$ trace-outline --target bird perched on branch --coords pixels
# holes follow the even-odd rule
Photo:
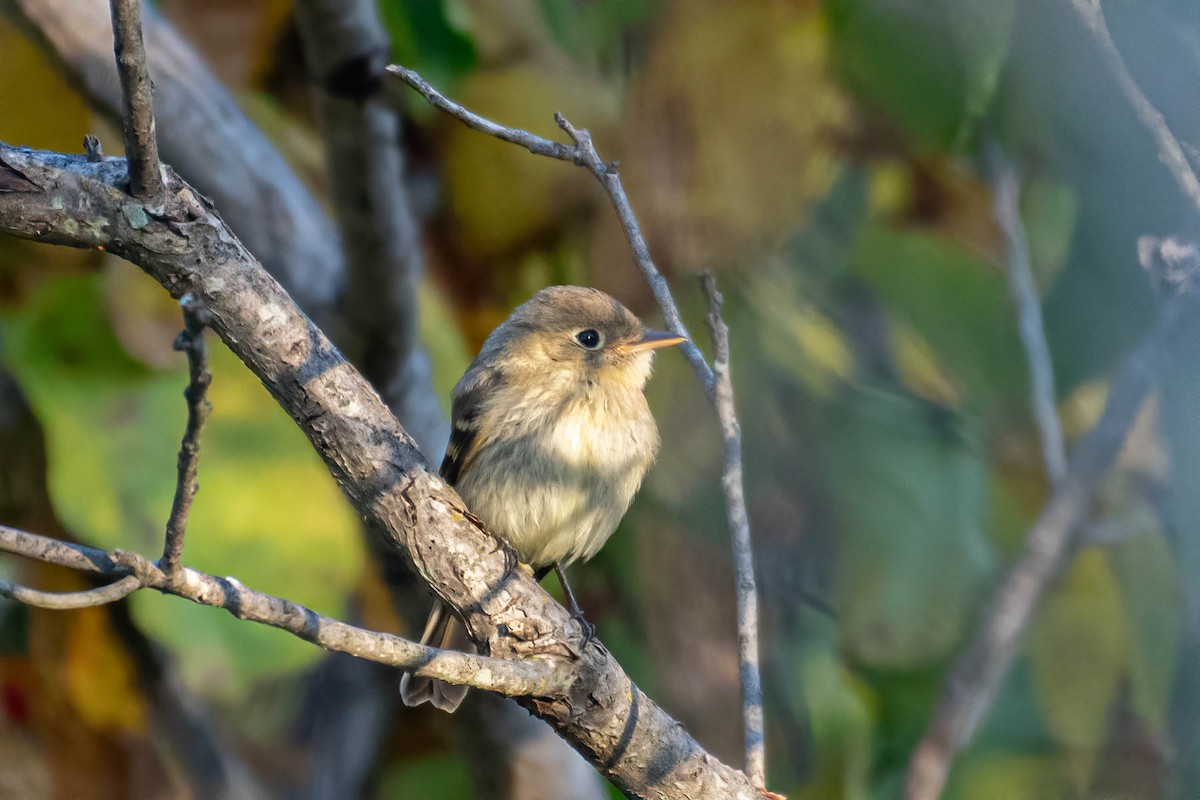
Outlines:
[[[598,289],[559,285],[541,290],[494,330],[452,393],[452,434],[440,472],[493,534],[507,541],[539,579],[555,569],[577,620],[592,634],[561,571],[570,563],[591,558],[609,538],[624,515],[658,449],[659,435],[643,392],[650,375],[654,350],[686,341],[679,335],[649,330],[626,307]],[[402,700],[411,707],[426,702],[451,713],[461,703],[467,688],[405,673],[401,682]],[[432,609],[421,642],[443,648],[468,644],[462,626],[440,601]]]

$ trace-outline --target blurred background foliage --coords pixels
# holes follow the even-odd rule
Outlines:
[[[554,110],[591,129],[605,157],[617,160],[649,240],[697,335],[703,328],[695,271],[715,269],[727,296],[761,593],[771,788],[794,798],[895,797],[949,665],[1048,495],[992,199],[978,156],[983,142],[998,143],[1020,168],[1021,200],[1069,440],[1097,419],[1109,375],[1151,322],[1155,296],[1135,257],[1136,237],[1194,231],[1195,220],[1068,3],[1055,0],[674,0],[379,0],[396,58],[478,113],[552,137]],[[956,762],[947,797],[1195,796],[1194,683],[1177,678],[1195,667],[1196,474],[1185,454],[1200,448],[1194,377],[1173,381],[1141,421],[1096,503],[1080,548],[1040,606],[1021,654],[975,744]],[[44,428],[50,501],[64,528],[88,543],[154,552],[170,502],[186,372],[170,345],[180,319],[170,299],[132,267],[109,256],[0,240],[0,353]],[[408,97],[404,144],[428,262],[421,329],[444,398],[487,332],[537,287],[566,282],[599,285],[652,320],[656,312],[606,200],[583,172],[475,133]],[[732,568],[718,483],[719,441],[707,406],[682,358],[666,353],[649,390],[666,446],[623,528],[592,564],[574,570],[583,605],[629,673],[721,758],[741,761]],[[212,402],[186,556],[190,564],[336,615],[359,603],[377,626],[400,627],[370,576],[352,513],[306,442],[245,369],[214,341]],[[68,746],[97,797],[135,791],[153,779],[106,775],[98,765],[113,743],[147,736],[125,657],[96,613],[51,615],[0,604],[0,795],[73,796],[60,751]],[[175,654],[187,684],[218,711],[219,722],[254,768],[281,781],[294,764],[280,738],[317,649],[182,601],[137,595],[133,618]],[[289,0],[161,0],[159,5],[316,191],[326,180]],[[1200,6],[1188,0],[1104,4],[1114,36],[1133,74],[1196,161],[1200,142]],[[0,140],[74,152],[88,130],[119,154],[121,136],[92,112],[26,34],[0,17]],[[377,764],[378,796],[469,797],[456,751],[396,745]],[[150,755],[138,769],[163,770]]]

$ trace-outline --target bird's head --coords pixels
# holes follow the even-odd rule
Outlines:
[[[483,350],[502,347],[507,351],[510,368],[531,370],[564,378],[576,377],[582,381],[597,380],[642,388],[650,375],[654,350],[684,342],[686,338],[670,333],[650,330],[621,303],[598,289],[573,286],[554,286],[543,289],[522,305],[490,336]]]

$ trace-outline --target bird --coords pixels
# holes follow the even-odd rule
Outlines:
[[[688,341],[675,333],[650,330],[625,305],[598,289],[576,286],[550,286],[535,293],[490,334],[451,394],[451,437],[440,470],[441,477],[457,490],[469,509],[492,534],[506,541],[540,581],[553,568],[588,639],[595,631],[585,619],[564,576],[567,565],[592,558],[616,530],[657,453],[661,440],[644,393],[656,350]],[[427,702],[449,713],[457,709],[468,689],[406,672],[401,679],[401,700],[410,707]],[[425,645],[460,649],[469,646],[463,627],[447,606],[436,600],[420,640]]]

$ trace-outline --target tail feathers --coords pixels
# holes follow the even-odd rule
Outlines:
[[[469,687],[449,684],[442,681],[405,672],[400,680],[400,691],[402,700],[406,706],[414,707],[426,702],[447,713],[453,713],[461,704],[467,693]],[[469,645],[464,629],[444,604],[437,602],[432,608],[420,643],[444,649],[466,649]]]

